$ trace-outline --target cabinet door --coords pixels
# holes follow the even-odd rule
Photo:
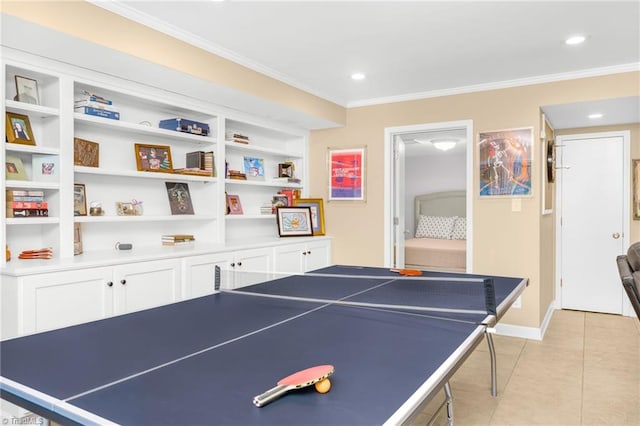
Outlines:
[[[331,265],[331,242],[327,240],[322,241],[315,241],[307,243],[307,248],[304,256],[305,264],[305,272],[325,267]]]
[[[271,279],[272,275],[272,248],[262,248],[260,249],[252,249],[239,252],[235,252],[234,261],[232,265],[234,273],[234,278],[233,283],[235,288],[241,287],[262,282]]]
[[[116,287],[114,303],[114,314],[122,314],[168,304],[179,300],[181,281],[181,261],[177,259],[165,259],[167,260],[144,262],[114,266],[114,287]]]
[[[215,266],[221,267],[221,286],[228,282],[232,278],[229,269],[233,259],[233,255],[223,253],[221,254],[196,256],[184,259],[185,273],[185,282],[183,288],[183,296],[185,299],[198,297],[208,295],[214,293],[215,279]]]
[[[307,250],[306,244],[290,244],[292,245],[280,246],[275,247],[274,252],[274,271],[280,273],[280,272],[289,273],[300,273],[305,271],[305,254]]]
[[[43,331],[101,319],[113,315],[113,297],[114,287],[110,268],[95,268],[23,277],[22,286],[23,308],[21,333],[29,333]]]

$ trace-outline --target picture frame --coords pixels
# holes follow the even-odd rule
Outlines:
[[[137,215],[134,207],[134,203],[132,202],[116,202],[116,212],[118,216],[135,216]]]
[[[21,158],[17,156],[7,153],[5,156],[5,176],[6,180],[22,180],[24,181],[29,180]]]
[[[227,213],[230,215],[242,215],[243,211],[239,196],[235,195],[227,194],[226,197]]]
[[[6,112],[6,121],[5,130],[7,142],[12,143],[35,146],[36,142],[34,137],[29,118],[27,115],[10,112]]]
[[[640,159],[633,159],[632,162],[633,184],[633,220],[640,220]]]
[[[21,102],[33,104],[40,105],[40,101],[38,88],[38,84],[37,80],[22,76],[16,75],[15,74],[16,95],[14,100]]]
[[[87,216],[86,189],[85,185],[76,183],[74,186],[73,198],[74,202],[74,216]]]
[[[313,229],[311,219],[311,209],[308,207],[278,207],[276,212],[279,237],[309,236],[313,236]]]
[[[283,178],[293,178],[294,176],[294,167],[292,163],[279,163],[278,166],[278,177]]]
[[[140,144],[134,144],[136,159],[137,170],[140,171],[152,172],[173,173],[173,166],[171,154],[171,147],[162,145]]]
[[[83,253],[82,236],[81,229],[81,223],[75,222],[74,225],[74,256],[78,255]]]
[[[329,181],[329,192],[328,201],[342,200],[361,201],[365,201],[366,151],[366,147],[359,147],[361,148],[328,149]]]
[[[293,206],[298,207],[309,207],[311,211],[311,219],[313,234],[314,236],[319,235],[325,235],[325,225],[323,203],[323,198],[299,198],[293,200]]]
[[[32,157],[32,180],[36,181],[51,182],[56,182],[59,178],[59,158],[57,155],[35,154]]]
[[[255,180],[265,180],[264,158],[251,157],[245,156],[243,160],[244,168],[244,172],[248,180],[252,179]]]
[[[479,197],[521,197],[532,196],[532,178],[531,174],[533,158],[533,127],[528,127],[480,132],[478,136],[479,168]]]
[[[181,182],[165,182],[172,216],[173,215],[185,215],[189,214],[193,215],[194,211],[191,197],[188,184]]]
[[[74,138],[74,165],[99,168],[99,145],[98,143],[79,138]]]

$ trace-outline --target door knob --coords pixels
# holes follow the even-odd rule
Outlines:
[[[612,237],[615,239],[619,239],[620,237],[620,233],[616,232],[612,234]]]

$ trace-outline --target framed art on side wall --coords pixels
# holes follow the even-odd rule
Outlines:
[[[640,159],[635,159],[632,161],[633,183],[633,220],[640,220]]]
[[[329,201],[338,200],[342,200],[365,201],[365,172],[366,148],[341,149],[328,149],[329,178]]]
[[[479,193],[480,197],[497,196],[504,196],[519,197],[532,195],[532,188],[531,184],[533,128],[508,129],[504,130],[480,132],[478,140],[480,184]]]

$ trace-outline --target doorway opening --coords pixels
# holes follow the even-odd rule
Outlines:
[[[472,218],[473,180],[473,120],[458,121],[423,124],[385,128],[385,168],[384,261],[386,267],[405,267],[404,248],[405,239],[414,235],[416,218],[413,201],[416,195],[440,191],[462,190],[466,192],[466,272],[472,272],[473,246]],[[448,152],[436,147],[442,141],[454,146]],[[448,161],[460,162],[454,167],[446,167]]]

